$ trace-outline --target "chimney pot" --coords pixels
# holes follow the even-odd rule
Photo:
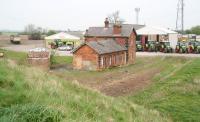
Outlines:
[[[119,24],[114,24],[113,27],[113,34],[116,35],[117,35],[121,34],[122,28],[123,27]]]
[[[109,28],[109,22],[107,17],[104,22],[105,26],[105,28]]]

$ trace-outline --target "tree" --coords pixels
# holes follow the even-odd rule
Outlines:
[[[24,33],[30,35],[28,34],[32,34],[35,30],[36,29],[35,25],[31,24],[30,24],[26,26],[25,27]]]
[[[25,25],[24,34],[26,34],[30,36],[30,39],[35,40],[40,40],[41,38],[42,32],[43,34],[43,29],[40,27],[36,27],[35,25],[31,24],[30,24],[26,26]]]
[[[119,14],[121,13],[118,11],[116,11],[114,12],[107,17],[110,23],[119,24],[120,24],[124,23],[124,19],[121,18]]]
[[[47,36],[49,36],[57,33],[55,32],[57,31],[51,30],[50,30],[47,32]]]
[[[192,28],[185,31],[187,34],[193,34],[200,35],[200,26],[194,26],[196,27],[192,27]]]

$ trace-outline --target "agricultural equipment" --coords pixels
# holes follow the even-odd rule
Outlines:
[[[176,46],[176,53],[187,53],[188,51],[187,47],[187,43],[183,42],[178,42],[178,44]]]
[[[200,53],[200,42],[196,41],[195,48],[195,53]]]
[[[191,53],[200,53],[200,42],[196,41],[190,41],[188,45],[188,52]]]
[[[10,42],[14,44],[20,44],[21,42],[21,38],[17,36],[11,35],[10,38]]]
[[[55,40],[56,45],[57,47],[61,47],[63,44],[63,42],[59,39],[57,40]]]
[[[0,58],[3,57],[4,57],[4,53],[2,52],[0,52]]]
[[[172,47],[170,46],[170,42],[168,41],[162,41],[164,42],[160,42],[160,52],[168,53],[172,53],[173,51]]]
[[[149,52],[153,52],[156,51],[156,41],[148,41],[148,50]]]
[[[63,46],[63,42],[61,40],[57,39],[57,40],[52,41],[54,42],[49,42],[49,44],[50,44],[52,49],[55,49],[59,47]]]
[[[141,41],[136,41],[136,47],[137,51],[143,51],[143,49]]]

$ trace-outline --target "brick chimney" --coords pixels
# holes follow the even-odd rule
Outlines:
[[[107,17],[104,22],[105,24],[105,28],[109,28],[109,22]]]
[[[119,24],[114,24],[113,27],[113,34],[116,35],[117,35],[121,34],[122,28],[123,27]]]

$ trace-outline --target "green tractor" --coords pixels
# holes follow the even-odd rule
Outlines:
[[[151,52],[155,52],[156,50],[156,41],[148,41],[148,51]]]
[[[136,47],[137,51],[143,51],[143,49],[141,41],[136,41]]]
[[[199,55],[200,51],[200,42],[196,41],[195,49],[195,53],[198,53]]]
[[[198,45],[198,42],[196,41],[190,41],[188,44],[187,50],[188,48],[188,53],[195,53],[197,45]]]
[[[176,51],[175,49],[176,53],[188,53],[188,47],[187,49],[188,45],[187,47],[188,44],[185,42],[178,42],[178,44],[176,46]]]
[[[168,53],[172,53],[173,51],[172,47],[170,46],[170,42],[168,41],[162,41],[164,42],[160,42],[160,52]]]

